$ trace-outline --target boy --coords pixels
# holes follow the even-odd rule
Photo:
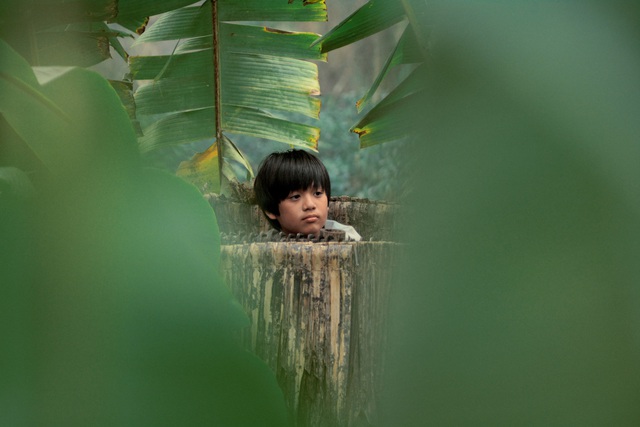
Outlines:
[[[330,179],[326,168],[318,158],[304,150],[290,150],[285,152],[271,154],[262,162],[254,183],[254,190],[258,204],[270,223],[274,228],[288,234],[319,235],[322,228],[344,230],[348,239],[360,240],[360,235],[352,228],[327,219],[329,202],[331,191]]]

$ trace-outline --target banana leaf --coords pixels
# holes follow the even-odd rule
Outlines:
[[[416,68],[426,60],[426,52],[424,40],[426,37],[422,28],[417,28],[416,17],[424,8],[412,0],[371,0],[318,40],[316,44],[321,46],[321,52],[327,52],[340,48],[385,30],[397,23],[406,22],[406,26],[396,46],[383,66],[379,74],[368,90],[356,103],[357,112],[362,113],[365,109],[369,109],[359,122],[352,127],[351,131],[359,135],[361,148],[392,141],[405,140],[409,135],[409,131],[412,127],[406,118],[414,107],[416,95],[424,89],[423,79],[416,78]],[[414,68],[407,77],[378,104],[372,105],[374,98],[381,84],[393,68],[399,66]]]
[[[91,66],[110,58],[112,49],[126,61],[128,55],[120,42],[120,38],[131,37],[144,32],[149,16],[171,11],[195,3],[191,0],[78,0],[71,2],[67,0],[4,0],[0,6],[0,36],[33,66]]]
[[[384,30],[405,19],[405,12],[400,0],[371,0],[356,11],[319,39],[314,44],[320,45],[322,52],[328,52],[353,43]]]
[[[285,31],[264,26],[242,24],[241,21],[323,21],[327,19],[325,1],[287,2],[272,0],[255,0],[247,1],[221,0],[192,5],[163,14],[136,40],[136,44],[173,41],[176,45],[170,55],[129,57],[131,77],[141,83],[135,94],[136,111],[144,133],[138,142],[143,153],[157,148],[208,140],[216,144],[180,166],[181,174],[197,185],[208,181],[207,191],[219,192],[220,170],[226,179],[234,176],[226,162],[240,163],[247,174],[252,177],[251,165],[233,142],[232,134],[267,139],[317,151],[319,127],[307,123],[317,123],[320,110],[318,71],[313,61],[326,61],[326,54],[322,53],[319,45],[310,47],[319,36],[312,33]],[[217,170],[213,170],[211,163],[213,158],[218,159]],[[213,175],[209,177],[195,177],[200,172]]]

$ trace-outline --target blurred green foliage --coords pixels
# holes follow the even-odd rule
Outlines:
[[[218,276],[219,235],[213,210],[194,187],[169,173],[142,167],[131,122],[112,86],[96,73],[77,68],[59,71],[39,81],[26,61],[0,39],[1,144],[21,147],[2,157],[0,196],[0,336],[3,348],[0,357],[0,425],[69,426],[288,425],[283,396],[267,366],[240,346],[234,335],[248,323],[247,317]],[[28,176],[37,176],[35,189],[24,183]]]
[[[429,63],[423,78],[427,87],[413,117],[420,143],[410,154],[417,162],[406,237],[409,245],[394,292],[384,402],[385,425],[420,426],[640,426],[640,250],[640,120],[639,7],[619,2],[412,2],[416,8],[424,7],[433,27]]]
[[[428,2],[405,0],[429,17],[433,32],[423,95],[412,109],[417,139],[398,164],[409,165],[413,184],[406,237],[409,249],[393,289],[382,426],[448,426],[553,425],[636,426],[640,424],[640,266],[640,169],[640,106],[639,7],[631,2]],[[7,48],[1,57],[0,190],[0,334],[4,348],[0,354],[0,425],[284,425],[282,394],[263,364],[237,346],[233,333],[247,322],[215,272],[218,243],[213,213],[194,188],[169,175],[141,167],[130,122],[110,86],[96,74],[80,70],[63,73],[46,84],[37,81]],[[362,161],[341,132],[332,138],[330,114],[320,143],[335,144],[336,161],[325,159],[337,186],[352,195],[357,185],[343,174],[345,165],[362,164],[361,174],[395,174],[391,153],[364,150],[377,160]],[[26,176],[35,183],[35,198],[24,181]],[[330,111],[346,114],[339,99]]]

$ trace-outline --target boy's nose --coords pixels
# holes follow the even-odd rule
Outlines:
[[[315,209],[316,205],[315,204],[315,200],[309,195],[305,195],[303,198],[303,209],[306,210],[310,210]]]

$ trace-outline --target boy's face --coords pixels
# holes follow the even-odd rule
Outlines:
[[[309,187],[305,190],[292,191],[286,198],[279,203],[279,215],[277,215],[267,212],[267,216],[278,221],[283,232],[289,234],[295,234],[300,233],[304,235],[313,234],[317,236],[326,223],[328,210],[328,201],[326,193],[320,188]]]

